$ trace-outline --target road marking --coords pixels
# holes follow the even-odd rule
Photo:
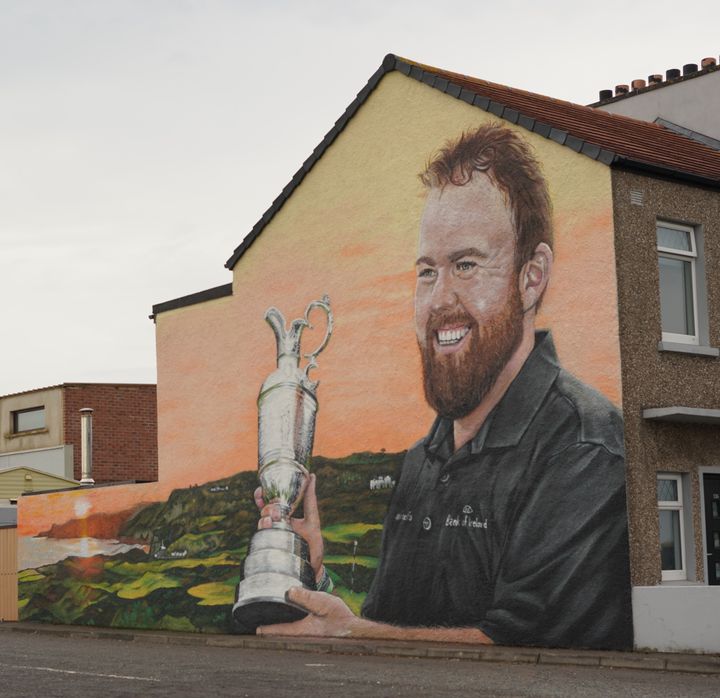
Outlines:
[[[160,679],[143,677],[124,675],[109,674],[60,669],[47,667],[24,665],[20,665],[4,664],[0,663],[0,667],[19,669],[26,669],[76,675],[81,675],[98,677],[155,682],[159,682]]]
[[[308,667],[328,667],[333,666],[333,664],[319,663],[306,663],[305,666]]]

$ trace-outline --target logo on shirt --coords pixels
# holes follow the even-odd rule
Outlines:
[[[469,504],[462,507],[462,513],[457,515],[452,514],[448,514],[445,521],[445,527],[456,528],[483,529],[488,530],[488,521],[487,517],[483,518],[475,514],[473,509]]]

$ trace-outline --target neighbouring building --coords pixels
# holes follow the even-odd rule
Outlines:
[[[685,64],[682,69],[674,68],[666,70],[664,75],[660,73],[648,76],[647,80],[640,78],[632,80],[629,84],[617,84],[614,90],[600,90],[599,100],[590,106],[612,113],[654,122],[705,144],[715,149],[720,149],[720,123],[716,117],[720,104],[720,67],[715,57],[706,57],[701,60],[700,64],[692,63]]]
[[[717,589],[707,588],[720,585],[720,461],[717,456],[720,397],[717,328],[720,323],[720,300],[714,287],[719,254],[717,234],[707,230],[707,222],[717,218],[720,209],[713,186],[677,187],[657,177],[654,181],[623,176],[631,196],[618,206],[629,240],[656,219],[660,310],[663,333],[656,352],[643,350],[639,342],[648,331],[640,329],[643,310],[657,306],[657,293],[644,300],[635,287],[628,287],[625,313],[625,368],[631,372],[623,392],[627,442],[634,449],[632,477],[657,476],[657,500],[661,553],[660,570],[649,561],[635,571],[636,642],[643,645],[711,647],[717,649],[720,627],[717,617],[704,613],[718,604]],[[715,114],[720,103],[720,65],[715,57],[707,57],[694,63],[615,86],[615,90],[602,90],[593,108],[652,122],[720,151],[720,129]],[[637,242],[630,243],[621,258],[626,271],[619,278],[632,278],[642,263],[635,257]],[[648,517],[638,517],[646,530],[636,536],[639,542],[655,538],[656,521]],[[660,236],[683,236],[684,250],[663,247]],[[662,361],[662,353],[696,355],[697,360],[679,359]],[[650,380],[643,380],[635,371],[646,373]],[[679,312],[685,318],[678,327]]]
[[[103,570],[111,590],[76,611],[74,622],[227,631],[243,558],[258,518],[251,496],[257,478],[257,390],[276,364],[276,345],[263,317],[272,305],[290,318],[302,318],[308,302],[329,296],[335,319],[332,338],[312,375],[321,380],[314,454],[328,574],[351,611],[385,614],[394,602],[402,615],[424,617],[414,598],[447,601],[450,615],[461,605],[474,625],[473,593],[482,608],[476,626],[491,638],[523,645],[520,629],[541,619],[554,626],[567,614],[564,634],[531,637],[530,644],[720,651],[720,276],[720,152],[677,129],[453,73],[390,55],[227,261],[233,282],[154,306],[158,362],[158,425],[160,481],[155,485],[62,495],[53,512],[68,519],[130,509],[121,531],[149,545],[148,561],[135,552],[121,563],[107,557]],[[424,206],[444,206],[489,163],[508,141],[519,162],[503,174],[489,169],[492,187],[535,161],[520,197],[544,182],[553,213],[552,255],[538,243],[517,279],[523,304],[533,283],[551,278],[541,305],[527,301],[521,311],[551,330],[558,356],[546,355],[547,373],[539,383],[520,373],[495,410],[458,460],[446,454],[448,436],[425,401],[413,314],[414,289],[438,288],[438,305],[461,305],[457,282],[476,278],[478,292],[495,284],[501,265],[492,248],[469,244],[446,255],[417,251],[418,230],[443,224],[448,241],[498,218],[469,216],[460,204],[435,221]],[[617,612],[613,622],[632,634],[628,641],[588,640],[583,613],[611,607],[617,595],[632,597],[632,614]],[[24,618],[53,621],[63,601],[48,601],[44,580],[30,572],[20,584]],[[460,313],[436,330],[438,347],[461,346],[473,323]],[[394,473],[413,443],[420,464],[390,487],[367,488],[377,474]],[[33,535],[32,517],[41,514],[43,495],[21,501],[19,534]],[[388,576],[388,549],[406,556],[393,573],[404,579],[412,569],[414,584],[399,590]],[[460,145],[487,136],[481,152],[454,168]],[[75,563],[57,561],[58,579],[74,575]],[[534,207],[518,205],[511,215],[514,227]],[[160,565],[153,586],[139,581],[153,564]],[[322,327],[314,329],[303,352],[322,340]],[[615,480],[624,450],[624,491]],[[589,448],[594,460],[579,462],[573,453]],[[617,440],[611,436],[621,409],[624,425]],[[552,408],[566,417],[537,421]],[[503,189],[502,205],[509,209],[514,196]],[[466,485],[474,472],[483,474],[480,484]],[[371,587],[378,568],[386,578]],[[560,365],[579,380],[563,378]]]
[[[93,478],[97,484],[125,481],[157,481],[156,385],[147,384],[63,383],[59,385],[0,396],[0,497],[15,498],[23,493],[70,487],[79,483],[80,477],[81,442],[80,409],[87,406],[93,409]]]
[[[17,466],[0,470],[0,498],[15,501],[22,495],[55,490],[65,489],[80,486],[78,481],[49,473],[29,467]]]

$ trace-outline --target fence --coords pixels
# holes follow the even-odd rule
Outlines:
[[[17,561],[17,527],[2,527],[0,531],[0,621],[18,621],[18,584]]]

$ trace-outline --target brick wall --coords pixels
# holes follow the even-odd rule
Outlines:
[[[86,407],[93,408],[93,477],[96,483],[102,483],[132,480],[141,481],[156,481],[158,477],[157,426],[157,402],[155,385],[128,384],[65,384],[63,388],[64,398],[64,443],[74,445],[74,477],[79,480],[81,476],[81,430],[79,409]]]

